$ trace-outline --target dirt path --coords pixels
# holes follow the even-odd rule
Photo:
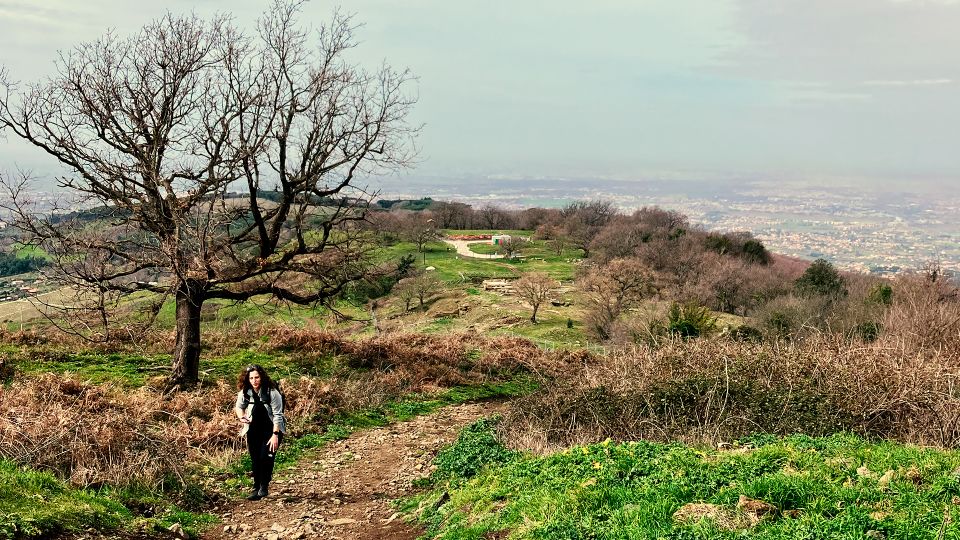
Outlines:
[[[220,511],[222,523],[201,536],[205,540],[260,539],[272,540],[303,539],[413,540],[423,533],[420,528],[403,520],[392,506],[391,500],[413,493],[412,481],[430,474],[430,462],[440,448],[454,440],[460,429],[478,419],[502,411],[503,403],[484,402],[446,407],[433,414],[416,418],[411,421],[359,432],[347,439],[332,443],[305,458],[299,465],[278,475],[272,484],[270,497],[258,502],[241,501],[231,508]]]
[[[489,243],[488,241],[480,240],[454,240],[444,239],[444,242],[454,247],[459,255],[466,257],[488,259],[504,258],[502,254],[482,254],[471,251],[469,247],[470,244],[485,243]]]

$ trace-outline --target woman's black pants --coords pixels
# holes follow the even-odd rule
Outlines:
[[[270,451],[268,447],[269,441],[272,436],[272,431],[260,432],[254,432],[252,429],[247,435],[248,450],[252,461],[252,469],[255,489],[261,488],[266,489],[271,481],[274,467],[275,453]]]

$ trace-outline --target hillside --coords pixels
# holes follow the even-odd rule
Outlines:
[[[786,538],[832,531],[831,537],[932,538],[960,534],[954,511],[960,405],[949,382],[959,376],[956,286],[929,271],[886,281],[837,271],[831,266],[768,254],[747,235],[720,235],[693,228],[680,216],[654,210],[614,218],[592,230],[586,250],[574,244],[571,225],[545,215],[534,229],[457,229],[447,235],[507,234],[526,239],[510,257],[490,258],[503,250],[484,242],[469,244],[470,257],[438,236],[418,245],[396,227],[383,227],[376,257],[383,261],[412,260],[408,274],[347,288],[329,307],[291,307],[269,302],[204,304],[202,380],[196,389],[162,397],[175,313],[170,300],[158,305],[154,327],[99,344],[51,331],[40,318],[8,328],[0,340],[0,372],[6,409],[0,420],[0,452],[8,485],[22,486],[0,497],[1,531],[10,537],[77,536],[91,527],[106,537],[178,536],[261,538],[379,537],[644,538]],[[281,470],[274,494],[261,504],[274,509],[270,522],[252,522],[253,503],[239,500],[249,484],[230,406],[235,372],[257,362],[282,379],[292,418],[292,436],[281,449]],[[534,321],[519,278],[542,275],[547,293]],[[133,322],[155,299],[142,295],[120,303],[120,321]],[[44,504],[23,506],[22,490]],[[97,410],[96,432],[76,427],[87,425]]]

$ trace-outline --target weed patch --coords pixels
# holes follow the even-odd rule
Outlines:
[[[552,449],[607,439],[701,442],[711,444],[730,441],[757,431],[785,435],[800,433],[815,436],[847,431],[870,437],[879,437],[920,444],[954,447],[960,443],[960,402],[951,383],[960,376],[957,366],[946,358],[905,357],[900,351],[872,344],[852,350],[844,341],[816,340],[764,343],[734,340],[688,340],[676,338],[658,347],[636,347],[611,353],[584,364],[578,373],[545,381],[539,391],[514,401],[503,422],[506,436],[513,446],[537,450]]]
[[[826,538],[935,538],[941,529],[944,539],[960,534],[960,510],[955,503],[960,453],[889,443],[872,443],[848,434],[819,438],[804,436],[756,438],[753,445],[736,446],[723,450],[710,450],[675,444],[601,442],[543,456],[514,452],[497,445],[492,424],[483,421],[466,429],[456,443],[437,457],[438,474],[431,490],[404,503],[428,526],[428,539],[491,538],[674,539],[756,538],[765,539]]]
[[[212,516],[182,510],[148,491],[106,489],[98,491],[78,489],[59,480],[49,473],[23,468],[5,460],[0,460],[0,539],[50,537],[59,534],[84,531],[92,527],[101,531],[122,531],[135,536],[142,536],[152,531],[165,531],[175,523],[180,524],[188,534],[196,534],[201,527],[214,521]]]

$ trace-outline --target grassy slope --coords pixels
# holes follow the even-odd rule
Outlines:
[[[93,525],[110,527],[118,525],[121,519],[129,517],[129,510],[114,501],[86,492],[69,488],[49,474],[21,469],[6,461],[0,461],[0,537],[11,538],[22,536],[32,536],[59,530],[66,530]]]
[[[437,488],[413,503],[427,509],[421,515],[441,538],[480,538],[493,531],[508,530],[522,538],[795,538],[862,537],[867,530],[879,530],[898,538],[935,538],[945,508],[960,492],[958,453],[910,448],[889,443],[875,444],[843,437],[815,440],[797,437],[743,453],[703,451],[686,447],[637,443],[580,447],[548,457],[516,455],[487,442],[474,469],[491,460],[504,463],[471,479],[455,474],[438,481]],[[433,332],[471,331],[518,334],[547,347],[578,347],[587,343],[579,323],[583,311],[578,307],[547,307],[536,326],[528,321],[529,309],[516,299],[482,291],[476,282],[485,278],[514,277],[525,271],[543,271],[566,281],[574,276],[577,251],[555,256],[541,243],[534,242],[524,262],[460,258],[443,243],[428,244],[425,264],[434,266],[447,288],[427,309],[449,297],[471,303],[472,309],[460,317],[435,317],[428,311],[404,312],[387,298],[381,314],[406,329]],[[22,372],[69,371],[98,382],[116,381],[127,387],[138,387],[167,362],[166,356],[102,355],[73,352],[18,363]],[[770,518],[751,530],[727,532],[707,522],[682,526],[672,523],[671,514],[685,502],[710,501],[732,510],[740,494],[772,502],[784,510],[799,510],[795,517]],[[308,449],[361,428],[399,420],[458,400],[457,392],[473,395],[475,388],[438,396],[414,396],[378,409],[340,418],[324,433],[292,442],[288,461]],[[37,509],[62,509],[63,523],[83,527],[110,523],[124,512],[111,499],[41,483],[32,498],[45,501]],[[210,378],[232,377],[238,365],[256,361],[281,374],[290,369],[288,357],[262,354],[254,347],[218,358],[205,357],[202,367]],[[205,328],[222,328],[267,317],[251,306],[222,304],[204,322]],[[329,313],[311,308],[293,308],[268,315],[295,325],[326,321]],[[424,267],[424,258],[412,244],[400,243],[383,249],[383,260],[396,260],[404,254],[416,254],[416,266]],[[0,516],[19,516],[12,505],[22,491],[0,494]],[[22,513],[19,527],[42,522],[40,514]],[[172,304],[161,311],[160,324],[172,326]],[[894,471],[892,482],[882,487],[878,479],[887,469]],[[362,318],[364,309],[344,304],[340,307]],[[960,531],[948,526],[944,538],[960,538]],[[863,464],[874,473],[873,477],[855,472]],[[453,452],[470,457],[470,451],[461,444]],[[912,479],[911,464],[921,473],[917,484]],[[451,502],[433,508],[446,492]],[[65,502],[57,502],[58,493],[69,493]],[[500,395],[509,395],[513,390],[499,389]]]
[[[64,531],[78,531],[90,528],[107,531],[121,528],[131,534],[148,533],[154,529],[165,529],[174,523],[180,523],[189,532],[196,533],[201,527],[214,521],[213,517],[205,514],[182,511],[165,499],[165,494],[146,491],[133,493],[117,493],[107,489],[98,492],[71,488],[49,474],[18,467],[0,459],[0,538],[36,537]],[[279,468],[292,466],[309,450],[321,447],[331,441],[344,438],[359,429],[403,421],[418,415],[430,413],[445,405],[492,398],[518,396],[532,391],[532,381],[522,378],[511,381],[468,387],[457,387],[430,394],[412,394],[377,408],[336,416],[323,433],[312,433],[288,441],[278,463]],[[135,355],[79,353],[50,359],[26,360],[16,363],[25,372],[49,372],[72,373],[97,383],[118,385],[127,388],[136,388],[145,383],[142,365],[151,365],[157,359]],[[214,378],[232,377],[237,365],[253,362],[261,363],[274,373],[301,376],[285,356],[239,351],[234,355],[207,361],[207,365],[214,365],[208,375]],[[235,495],[248,486],[249,457],[244,454],[225,471],[208,469],[197,472],[206,476],[220,476],[226,471],[230,475],[224,486]],[[158,510],[154,517],[134,519],[130,507],[148,506]]]
[[[201,526],[214,521],[211,516],[180,511],[177,507],[155,497],[150,494],[104,490],[97,492],[70,487],[50,474],[19,467],[5,460],[0,460],[0,538],[22,538],[45,537],[62,532],[81,531],[91,528],[102,530],[114,530],[122,526],[141,535],[166,529],[174,523],[179,523],[189,532],[195,534]],[[124,505],[136,500],[137,506],[149,505],[159,510],[150,517],[137,517]]]
[[[943,538],[960,538],[960,452],[918,448],[886,442],[875,443],[844,435],[815,439],[799,435],[781,440],[758,438],[756,447],[722,451],[650,443],[594,444],[543,457],[514,453],[499,447],[485,426],[466,429],[454,447],[437,457],[438,470],[433,490],[407,503],[430,526],[430,538],[456,539],[505,538],[583,539],[734,538],[794,539],[799,538],[935,538],[943,527]],[[727,524],[741,522],[730,529],[711,519],[678,523],[672,515],[686,503],[712,503],[724,509]],[[741,495],[774,505],[778,510],[750,528],[736,504]],[[496,466],[479,467],[483,461],[494,462]]]

